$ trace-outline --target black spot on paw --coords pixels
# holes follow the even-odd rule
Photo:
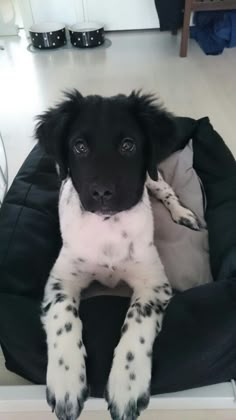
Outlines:
[[[68,371],[69,370],[69,366],[67,365],[65,365],[65,370]]]
[[[121,331],[122,335],[123,334],[128,330],[128,325],[129,324],[125,323],[122,328]]]
[[[152,356],[152,351],[147,351],[146,356],[147,354],[147,357],[151,358]]]
[[[164,293],[168,296],[172,296],[172,292],[170,287],[168,288],[164,288]]]
[[[78,260],[80,262],[84,263],[86,260],[83,258],[79,257]]]
[[[62,287],[60,283],[59,282],[55,282],[54,284],[53,282],[52,289],[52,290],[57,291],[61,291],[62,289]]]
[[[74,297],[72,300],[75,305],[76,303],[76,299]]]
[[[129,377],[131,381],[133,381],[137,378],[136,377],[135,373],[131,372],[133,373],[130,373]]]
[[[42,309],[42,316],[46,316],[46,315],[50,308],[52,303],[51,302],[47,304],[43,304]]]
[[[57,293],[55,297],[55,303],[63,302],[65,301],[67,297],[66,295],[61,293]]]
[[[200,230],[200,227],[195,225],[196,221],[192,222],[192,221],[185,217],[181,217],[178,221],[177,223],[189,228],[193,230],[198,231]]]
[[[156,308],[157,306],[160,310],[161,311],[163,312],[165,308],[165,304],[164,306],[163,302],[158,301],[158,303],[156,303]]]
[[[138,318],[135,318],[135,321],[140,324],[142,323],[142,321],[140,317],[136,317]]]
[[[65,328],[66,332],[70,332],[72,329],[72,323],[69,322],[65,324]]]
[[[143,344],[145,343],[145,339],[142,337],[140,337],[140,343]]]
[[[53,347],[56,348],[57,348],[57,343],[54,343]]]
[[[81,374],[79,378],[82,384],[83,383],[85,382],[85,375],[83,374]]]
[[[134,354],[132,352],[128,352],[126,356],[127,361],[129,361],[129,362],[134,360]]]
[[[138,410],[141,411],[147,408],[149,401],[150,397],[149,393],[145,393],[143,394],[138,398],[137,403]]]
[[[72,312],[74,316],[74,317],[78,317],[78,313],[77,309],[73,306],[72,305],[68,305],[66,308],[66,309],[68,312]]]
[[[116,217],[115,215],[113,219],[114,221],[115,222],[119,222],[120,218],[116,215]]]
[[[64,362],[63,358],[60,358],[58,361],[58,363],[60,366],[64,364]]]
[[[107,217],[104,217],[103,221],[106,221],[110,219],[110,216],[105,216]]]
[[[149,304],[145,304],[142,309],[142,314],[145,318],[145,316],[150,317],[152,314],[152,306]]]
[[[122,231],[122,236],[123,238],[127,238],[128,236],[128,235],[126,231]]]
[[[129,311],[127,315],[128,318],[133,318],[134,314],[133,311]]]
[[[81,349],[83,344],[81,340],[77,343],[77,344],[79,348],[80,349]]]
[[[58,336],[62,334],[63,329],[61,328],[59,328],[56,333]]]
[[[73,314],[75,318],[78,317],[78,310],[75,308],[73,308]]]
[[[127,370],[129,370],[129,365],[126,365],[125,368]]]
[[[56,313],[53,317],[53,319],[58,319],[58,315]]]
[[[52,411],[53,412],[55,408],[56,402],[54,393],[51,391],[49,387],[47,387],[46,390],[46,399],[49,406],[51,407]]]

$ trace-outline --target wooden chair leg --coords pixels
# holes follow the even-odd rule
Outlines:
[[[181,40],[180,53],[180,57],[186,57],[187,55],[188,44],[189,34],[190,23],[192,0],[185,0],[184,20],[183,24]]]

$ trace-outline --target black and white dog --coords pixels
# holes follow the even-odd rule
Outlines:
[[[106,286],[115,287],[122,279],[134,290],[121,334],[120,341],[115,351],[106,393],[110,413],[113,420],[135,420],[143,409],[148,405],[151,375],[152,351],[154,339],[161,329],[164,312],[172,296],[172,291],[153,241],[153,219],[148,190],[164,203],[169,210],[174,221],[198,230],[198,222],[194,214],[180,204],[175,194],[157,172],[157,164],[175,149],[175,124],[171,115],[154,103],[154,97],[133,92],[130,96],[120,95],[108,98],[97,96],[84,97],[76,90],[66,96],[65,100],[39,117],[36,136],[44,150],[55,158],[62,180],[59,202],[59,216],[63,246],[49,276],[45,291],[42,319],[47,336],[48,354],[47,385],[47,401],[60,420],[77,420],[88,395],[85,364],[86,352],[82,338],[82,324],[78,313],[81,291],[96,279]]]

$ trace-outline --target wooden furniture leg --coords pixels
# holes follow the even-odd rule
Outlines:
[[[182,33],[181,37],[180,56],[181,57],[185,57],[187,56],[188,42],[189,35],[190,21],[192,6],[192,1],[194,0],[185,0],[184,20],[183,25]]]

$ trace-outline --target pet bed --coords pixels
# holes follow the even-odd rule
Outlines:
[[[211,270],[214,281],[210,278],[199,280],[199,267],[193,268],[192,273],[196,278],[192,288],[176,293],[167,310],[162,331],[155,342],[153,354],[152,394],[175,391],[223,382],[236,377],[236,220],[236,167],[234,158],[219,135],[215,132],[207,117],[197,121],[187,118],[176,118],[178,138],[178,149],[183,152],[191,139],[193,150],[193,166],[205,192],[206,204],[205,216],[209,235],[209,250]],[[26,160],[15,179],[6,197],[0,212],[0,341],[6,361],[6,368],[37,384],[45,384],[47,360],[45,338],[40,322],[40,304],[48,274],[59,252],[61,244],[57,211],[59,184],[53,162],[36,146]],[[84,342],[87,350],[87,374],[92,396],[102,397],[110,369],[114,349],[120,337],[120,331],[129,303],[129,297],[101,295],[84,298],[81,304],[80,313],[83,323]],[[181,247],[181,256],[186,251],[186,265],[189,259],[187,247]]]

